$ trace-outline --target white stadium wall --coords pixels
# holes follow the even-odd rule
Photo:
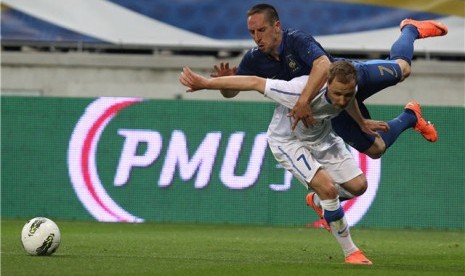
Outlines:
[[[185,93],[184,87],[179,84],[178,78],[183,66],[189,66],[207,76],[213,65],[225,60],[237,66],[239,59],[220,60],[207,56],[174,56],[152,55],[127,55],[79,53],[47,53],[3,52],[2,57],[2,95],[21,95],[87,97],[112,96],[126,96],[159,99],[220,100],[251,101],[268,101],[257,93],[243,93],[234,99],[225,99],[215,91],[193,95]],[[370,104],[403,105],[414,98],[424,105],[443,106],[465,106],[465,62],[423,60],[415,60],[412,65],[412,74],[407,80],[376,95],[366,101]]]

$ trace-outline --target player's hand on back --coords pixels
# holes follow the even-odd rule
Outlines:
[[[377,132],[377,131],[381,131],[385,132],[389,131],[389,126],[386,122],[382,121],[378,121],[369,119],[365,119],[364,122],[363,126],[361,126],[362,131],[366,133],[374,136],[378,136],[379,135]]]
[[[214,72],[210,74],[210,78],[211,77],[232,76],[236,74],[237,68],[236,66],[235,66],[231,68],[230,67],[228,62],[224,63],[225,62],[221,62],[219,66],[217,65],[215,65],[213,66]]]
[[[292,126],[292,130],[294,130],[299,121],[302,121],[305,126],[307,127],[310,125],[314,125],[316,124],[316,120],[314,119],[312,111],[309,104],[305,102],[298,100],[294,107],[293,108],[288,115],[288,117],[292,117],[294,118]]]

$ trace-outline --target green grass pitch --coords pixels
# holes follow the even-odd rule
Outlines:
[[[334,237],[324,230],[307,228],[223,225],[162,224],[153,223],[132,224],[56,221],[61,230],[62,240],[60,247],[54,255],[46,257],[28,256],[21,246],[20,233],[25,221],[13,220],[2,220],[1,231],[1,275],[195,275],[390,275],[465,275],[465,231],[449,231],[366,229],[352,228],[351,233],[356,243],[375,264],[371,266],[356,266],[344,264],[342,252]]]

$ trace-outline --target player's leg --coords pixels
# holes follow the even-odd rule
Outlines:
[[[403,79],[403,74],[401,64],[406,64],[406,62],[402,60],[400,62],[393,60],[371,60],[363,62],[354,62],[357,73],[357,92],[356,97],[359,103],[362,102],[376,93],[388,87],[398,84]]]
[[[438,22],[432,20],[418,21],[410,19],[402,20],[400,25],[401,33],[397,40],[392,44],[390,52],[390,61],[395,62],[397,66],[387,63],[383,65],[381,60],[374,60],[362,63],[357,63],[354,65],[362,64],[375,66],[358,66],[359,82],[359,92],[356,98],[362,101],[385,88],[396,84],[402,81],[410,75],[411,71],[411,63],[414,52],[414,43],[416,39],[446,35],[448,31],[446,26]],[[393,77],[392,82],[389,82],[389,77]]]
[[[414,42],[418,37],[418,31],[413,25],[409,25],[401,30],[401,34],[391,47],[390,52],[390,60],[395,60],[399,65],[401,69],[402,75],[401,82],[410,75],[411,71],[411,62],[413,57],[414,51]]]
[[[414,128],[416,131],[420,132],[425,139],[430,142],[436,142],[438,138],[437,132],[434,126],[431,122],[425,120],[423,117],[420,105],[416,102],[412,101],[405,106],[404,111],[395,118],[387,122],[390,128],[388,132],[378,131],[380,137],[376,137],[374,144],[380,144],[384,145],[385,150],[389,148],[398,138],[404,131],[410,128]],[[370,156],[376,155],[374,150]]]
[[[333,133],[331,133],[325,141],[325,145],[322,150],[314,149],[312,152],[317,160],[327,172],[333,181],[333,182],[342,185],[336,185],[336,188],[340,201],[348,200],[356,196],[362,195],[366,191],[368,186],[367,181],[363,173],[358,164],[342,139]]]
[[[414,27],[408,26],[404,30],[401,35],[391,47],[390,60],[386,60],[376,59],[362,62],[358,61],[353,61],[356,69],[358,78],[357,83],[358,91],[356,97],[359,103],[363,101],[378,92],[388,87],[393,86],[405,79],[410,73],[410,64],[413,57],[413,52],[414,48],[413,44],[417,35]]]
[[[362,152],[369,156],[373,159],[377,159],[381,157],[388,148],[397,140],[401,133],[410,128],[416,126],[417,118],[414,112],[408,109],[404,109],[404,111],[395,118],[387,122],[389,126],[388,132],[378,131],[379,136],[375,138],[373,145],[364,152]]]
[[[398,138],[404,131],[412,127],[422,135],[427,140],[431,142],[436,142],[438,138],[437,131],[432,123],[424,119],[421,110],[420,105],[413,101],[406,105],[404,111],[395,118],[387,122],[390,128],[389,131],[385,132],[379,131],[379,137],[374,137],[362,132],[354,120],[346,113],[334,118],[332,123],[334,131],[348,144],[360,152],[365,154],[371,158],[374,159],[380,158],[384,153]],[[362,103],[359,103],[363,115],[369,114],[362,110],[366,109]]]
[[[362,132],[357,123],[345,112],[341,112],[337,117],[332,120],[333,128],[338,135],[343,138],[345,142],[355,148],[360,152],[365,154],[374,159],[380,158],[389,146],[393,144],[402,131],[412,126],[411,121],[399,120],[394,119],[388,123],[393,128],[388,132],[384,133],[380,131],[381,137],[374,137]],[[354,62],[358,75],[358,91],[356,96],[360,110],[364,118],[370,118],[370,115],[363,101],[375,93],[390,86],[397,84],[402,78],[402,71],[401,67],[397,61],[373,60],[365,62]],[[403,59],[400,63],[406,63]]]
[[[335,185],[340,202],[346,201],[351,199],[357,196],[363,195],[367,188],[368,184],[365,175],[361,173],[361,174],[344,183]],[[321,200],[318,195],[314,193],[307,194],[307,204],[313,208],[321,208]]]
[[[361,130],[359,126],[346,112],[342,112],[341,114],[336,117],[332,119],[332,123],[333,129],[347,144],[354,148],[361,153],[363,153],[373,159],[378,159],[383,155],[387,148],[386,144],[382,137],[371,136],[365,133]],[[359,103],[360,109],[364,118],[371,118],[368,116],[362,111],[366,108],[363,103]],[[384,132],[383,135],[387,135]]]
[[[297,139],[289,139],[288,142],[277,141],[269,137],[268,140],[268,145],[272,153],[276,160],[283,168],[292,173],[293,176],[302,184],[307,188],[309,188],[308,183],[314,176],[317,171],[321,166],[315,159],[306,144]]]
[[[330,133],[320,145],[312,147],[312,155],[322,166],[313,177],[309,183],[310,187],[315,191],[319,198],[325,221],[329,224],[331,231],[343,250],[347,263],[353,264],[368,265],[372,264],[355,245],[352,240],[350,233],[350,229],[340,202],[340,193],[344,192],[343,196],[350,194],[348,190],[337,186],[335,183],[345,183],[349,182],[353,184],[351,187],[353,193],[359,195],[363,194],[367,187],[367,182],[361,170],[358,166],[352,155],[346,147],[344,141],[333,133]]]
[[[276,160],[285,168],[290,171],[297,179],[315,192],[319,196],[325,221],[331,225],[331,231],[340,245],[345,255],[346,263],[353,264],[367,265],[372,264],[355,245],[352,240],[349,227],[337,193],[337,189],[328,173],[324,170],[314,157],[308,147],[298,140],[287,143],[280,142],[269,139],[268,144]],[[343,145],[342,139],[339,138],[341,144]]]
[[[363,103],[364,100],[383,89],[396,84],[410,75],[410,64],[413,57],[414,45],[415,39],[437,36],[441,36],[447,34],[447,27],[440,23],[432,20],[424,21],[417,21],[408,19],[401,22],[401,35],[392,46],[389,61],[379,60],[373,60],[366,62],[354,62],[357,70],[358,78],[358,92],[356,96],[364,118],[370,118],[367,110],[364,114],[362,107],[366,109]],[[380,133],[381,137],[371,137],[362,132],[358,126],[347,113],[343,112],[331,122],[336,133],[344,139],[344,141],[359,151],[366,154],[372,158],[380,158],[384,153],[387,148],[389,148],[403,131],[411,126],[411,121],[402,120],[403,114],[388,123],[392,130],[386,133]],[[414,126],[427,140],[433,142],[437,140],[437,134],[433,126],[426,121],[419,126]]]
[[[337,190],[328,173],[324,169],[320,168],[309,183],[310,187],[319,195],[325,221],[330,225],[332,233],[340,245],[345,256],[346,262],[351,264],[370,265],[373,263],[363,255],[362,251],[359,250],[352,240],[349,226],[337,194]]]
[[[318,161],[328,174],[334,183],[338,183],[335,186],[338,197],[341,202],[363,194],[367,188],[367,181],[363,173],[342,139],[333,133],[332,132],[324,142],[324,147],[312,149],[312,153],[317,161]],[[321,199],[319,195],[310,193],[307,197],[307,204],[313,208],[321,208]],[[344,184],[344,187],[339,184]]]
[[[380,154],[384,153],[385,147],[381,139],[376,140],[374,136],[371,136],[363,132],[358,125],[346,111],[342,111],[338,116],[332,119],[332,126],[335,133],[343,139],[346,143],[354,148],[359,152],[364,153],[373,158]],[[368,111],[363,103],[359,101],[359,107],[362,114],[364,118],[370,118]]]
[[[390,60],[395,60],[401,68],[402,72],[402,81],[410,75],[411,71],[411,63],[414,52],[414,44],[415,40],[429,37],[442,36],[446,35],[448,31],[447,27],[443,24],[439,22],[431,20],[418,21],[410,19],[406,19],[401,22],[400,26],[401,34],[391,47],[390,52]]]
[[[401,34],[391,47],[390,52],[390,60],[395,60],[400,65],[402,72],[402,81],[410,75],[411,71],[411,64],[414,52],[414,43],[416,39],[437,36],[441,36],[447,34],[447,27],[440,23],[435,21],[418,21],[407,19],[401,22]]]
[[[307,146],[301,141],[297,139],[292,140],[286,143],[269,138],[268,143],[270,149],[275,158],[282,167],[288,171],[291,172],[294,177],[308,189],[311,189],[308,183],[309,183],[321,166],[315,159]],[[323,227],[330,231],[329,225],[323,219],[323,211],[318,200],[318,206],[314,204],[312,199],[306,203],[311,207],[312,207],[321,220]],[[317,194],[313,192],[306,196],[310,198]]]
[[[357,176],[346,182],[339,185],[338,186],[338,194],[343,197],[341,200],[342,201],[351,199],[356,196],[360,196],[364,194],[368,187],[367,180],[364,174],[361,174]]]

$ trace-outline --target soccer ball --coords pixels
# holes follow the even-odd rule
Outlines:
[[[60,231],[56,223],[49,219],[44,217],[37,217],[28,221],[24,226],[22,230],[21,237],[22,244],[27,253],[31,255],[37,255],[39,256],[50,255],[54,253],[60,245],[61,237]]]

